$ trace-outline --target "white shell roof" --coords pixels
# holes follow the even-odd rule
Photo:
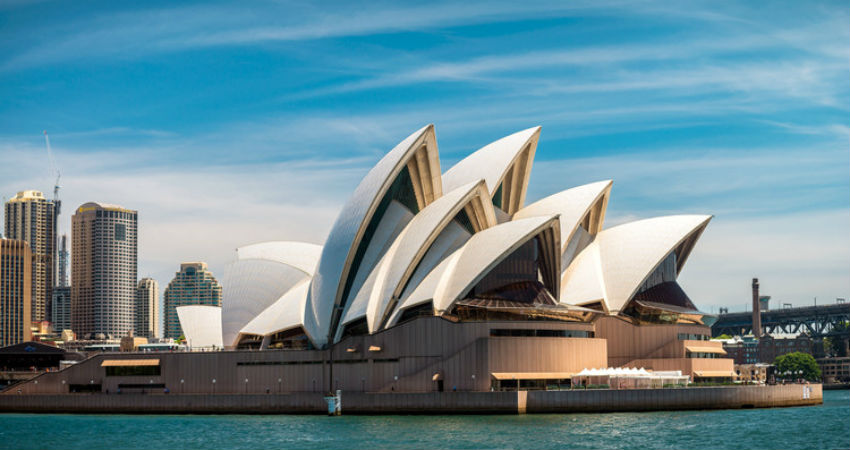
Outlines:
[[[222,307],[206,305],[189,305],[176,307],[179,321],[188,345],[195,348],[209,348],[214,347],[219,348],[223,347],[221,323],[222,313]]]
[[[547,228],[558,228],[558,216],[549,217],[536,217],[509,222],[492,227],[475,234],[459,251],[450,257],[433,294],[434,310],[439,313],[445,312],[495,266],[520,246]],[[423,284],[430,282],[426,279]]]
[[[268,335],[302,326],[307,295],[309,288],[309,279],[303,279],[241,329],[240,334]]]
[[[471,182],[481,179],[485,181],[491,197],[496,191],[503,178],[521,152],[529,142],[534,142],[536,147],[536,140],[539,136],[541,128],[539,126],[523,130],[493,142],[476,151],[457,163],[445,172],[442,177],[444,190],[449,191]],[[526,172],[525,181],[529,178]],[[533,158],[533,148],[530,157]],[[530,172],[530,163],[527,171]]]
[[[237,249],[237,257],[242,260],[247,259],[259,259],[278,262],[289,265],[311,276],[314,274],[323,248],[319,245],[304,242],[290,241],[271,241],[244,246]]]
[[[586,304],[601,300],[607,312],[612,314],[620,312],[634,295],[643,282],[667,256],[690,238],[690,244],[683,248],[678,258],[680,267],[687,258],[696,239],[712,218],[708,215],[678,215],[647,219],[628,223],[604,230],[597,235],[595,240],[578,255],[562,277],[560,302],[570,304]]]
[[[446,272],[454,270],[457,261],[464,247],[461,247],[443,260],[438,265],[434,267],[410,295],[406,297],[400,305],[396,307],[387,323],[387,328],[395,325],[404,310],[430,301],[434,298],[444,276]]]
[[[445,226],[477,195],[483,204],[489,206],[490,199],[483,181],[477,182],[469,183],[449,192],[418,213],[402,232],[375,268],[377,273],[371,291],[367,308],[367,318],[370,332],[376,331],[387,314],[392,298],[400,296],[403,283],[410,277],[417,264]],[[491,227],[496,223],[492,207],[482,209],[485,211],[484,224]]]
[[[287,264],[263,259],[240,259],[225,266],[222,282],[222,318],[221,327],[223,334],[223,341],[228,345],[233,345],[241,329],[263,311],[270,306],[293,286],[307,277],[305,273]]]
[[[554,214],[560,214],[561,234],[561,253],[565,251],[569,241],[582,220],[596,202],[609,195],[612,184],[612,180],[608,180],[588,184],[565,190],[544,198],[526,206],[513,215],[513,219],[519,219],[537,216],[548,216]],[[602,228],[603,221],[600,219],[595,230],[587,230],[594,234],[598,233]]]
[[[333,311],[343,291],[346,278],[355,254],[366,227],[384,194],[390,185],[423,143],[427,143],[428,162],[433,167],[430,183],[436,198],[443,192],[433,125],[427,125],[406,138],[381,159],[368,173],[354,191],[337,218],[325,243],[317,270],[311,284],[305,321],[305,329],[315,344],[320,347],[326,344]]]

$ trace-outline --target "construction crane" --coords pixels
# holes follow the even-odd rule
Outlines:
[[[53,198],[55,211],[55,215],[58,216],[60,212],[61,203],[59,199],[59,192],[61,187],[59,183],[61,178],[61,173],[55,161],[51,147],[49,137],[46,130],[43,131],[49,160],[49,170],[51,175],[55,173],[56,176],[53,191]]]

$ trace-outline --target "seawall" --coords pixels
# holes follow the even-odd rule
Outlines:
[[[664,389],[488,392],[378,393],[342,392],[342,414],[499,414],[599,412],[710,409],[761,408],[817,405],[823,402],[822,384],[802,385],[795,384],[770,386],[735,386]],[[95,394],[28,394],[0,396],[0,412],[63,413],[217,414],[324,414],[328,410],[321,393],[262,394]]]

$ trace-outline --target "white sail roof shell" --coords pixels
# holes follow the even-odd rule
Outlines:
[[[554,214],[560,214],[561,234],[561,254],[565,251],[570,240],[584,217],[590,212],[592,207],[600,201],[604,203],[601,208],[602,216],[594,224],[594,229],[588,231],[595,235],[602,229],[605,208],[612,184],[612,180],[607,180],[588,184],[568,189],[544,198],[526,206],[513,215],[513,220],[537,216],[546,216]]]
[[[314,275],[322,250],[322,246],[310,243],[291,241],[270,241],[244,246],[237,249],[237,256],[239,260],[254,259],[259,259],[278,262],[291,266],[301,271],[310,276]]]
[[[514,194],[517,198],[515,201],[517,210],[523,206],[532,164],[541,128],[539,126],[517,132],[487,145],[476,151],[457,163],[445,172],[442,177],[444,191],[448,192],[468,183],[481,179],[485,181],[491,197],[496,193],[500,184],[505,178],[509,171],[518,163],[522,166],[519,177],[515,182],[518,192]],[[510,213],[514,213],[506,208],[501,208]],[[522,151],[528,147],[527,153]]]
[[[436,274],[438,268],[443,269],[433,293],[434,310],[438,313],[445,312],[495,266],[516,249],[548,227],[556,228],[558,224],[557,216],[536,217],[509,222],[489,228],[473,235],[465,245],[445,261],[432,272]],[[431,284],[430,275],[421,284]]]
[[[495,225],[495,218],[484,182],[480,180],[454,189],[418,213],[397,238],[375,269],[376,274],[373,285],[369,288],[369,299],[367,307],[367,319],[370,332],[376,331],[387,314],[392,299],[400,296],[403,282],[409,278],[431,244],[435,241],[439,234],[460,211],[477,196],[480,202],[487,207],[481,209],[485,215],[482,219],[485,226]]]
[[[294,286],[270,306],[263,311],[241,329],[239,334],[249,334],[265,336],[303,326],[304,315],[307,295],[309,289],[310,279],[304,279]]]
[[[579,254],[562,276],[560,302],[581,305],[601,301],[606,311],[611,314],[619,313],[634,295],[643,282],[667,256],[687,240],[691,244],[682,249],[678,259],[679,269],[683,265],[696,240],[712,217],[708,215],[674,215],[635,221],[604,230],[597,235],[595,240]]]
[[[396,324],[404,310],[426,303],[433,300],[435,294],[440,286],[446,272],[454,270],[463,247],[461,247],[443,260],[429,272],[412,293],[406,297],[402,303],[394,310],[386,326],[390,327]]]
[[[442,182],[440,176],[439,162],[433,125],[428,125],[413,133],[397,145],[370,170],[355,190],[335,221],[323,249],[318,268],[311,284],[305,320],[305,329],[315,345],[321,347],[327,343],[334,308],[340,301],[355,253],[379,203],[397,176],[412,158],[429,174],[427,180],[419,179],[419,186],[427,186],[431,193],[425,199],[424,206],[442,195]],[[425,152],[419,152],[424,146]]]
[[[274,241],[249,245],[236,249],[237,260],[226,265],[222,279],[222,339],[228,346],[235,345],[240,330],[299,282],[310,277],[316,266],[317,256],[322,249],[319,245],[290,241]]]
[[[222,308],[217,306],[205,305],[188,305],[186,306],[180,306],[176,308],[178,319],[188,346],[192,348],[223,348],[222,333]]]

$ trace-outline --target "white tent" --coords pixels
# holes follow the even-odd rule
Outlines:
[[[678,385],[687,384],[689,379],[688,375],[682,375],[681,371],[668,371],[650,372],[643,368],[632,368],[622,367],[616,368],[611,367],[607,368],[586,368],[573,376],[572,385],[607,385],[613,389],[640,388],[661,388],[665,385],[674,384]]]

